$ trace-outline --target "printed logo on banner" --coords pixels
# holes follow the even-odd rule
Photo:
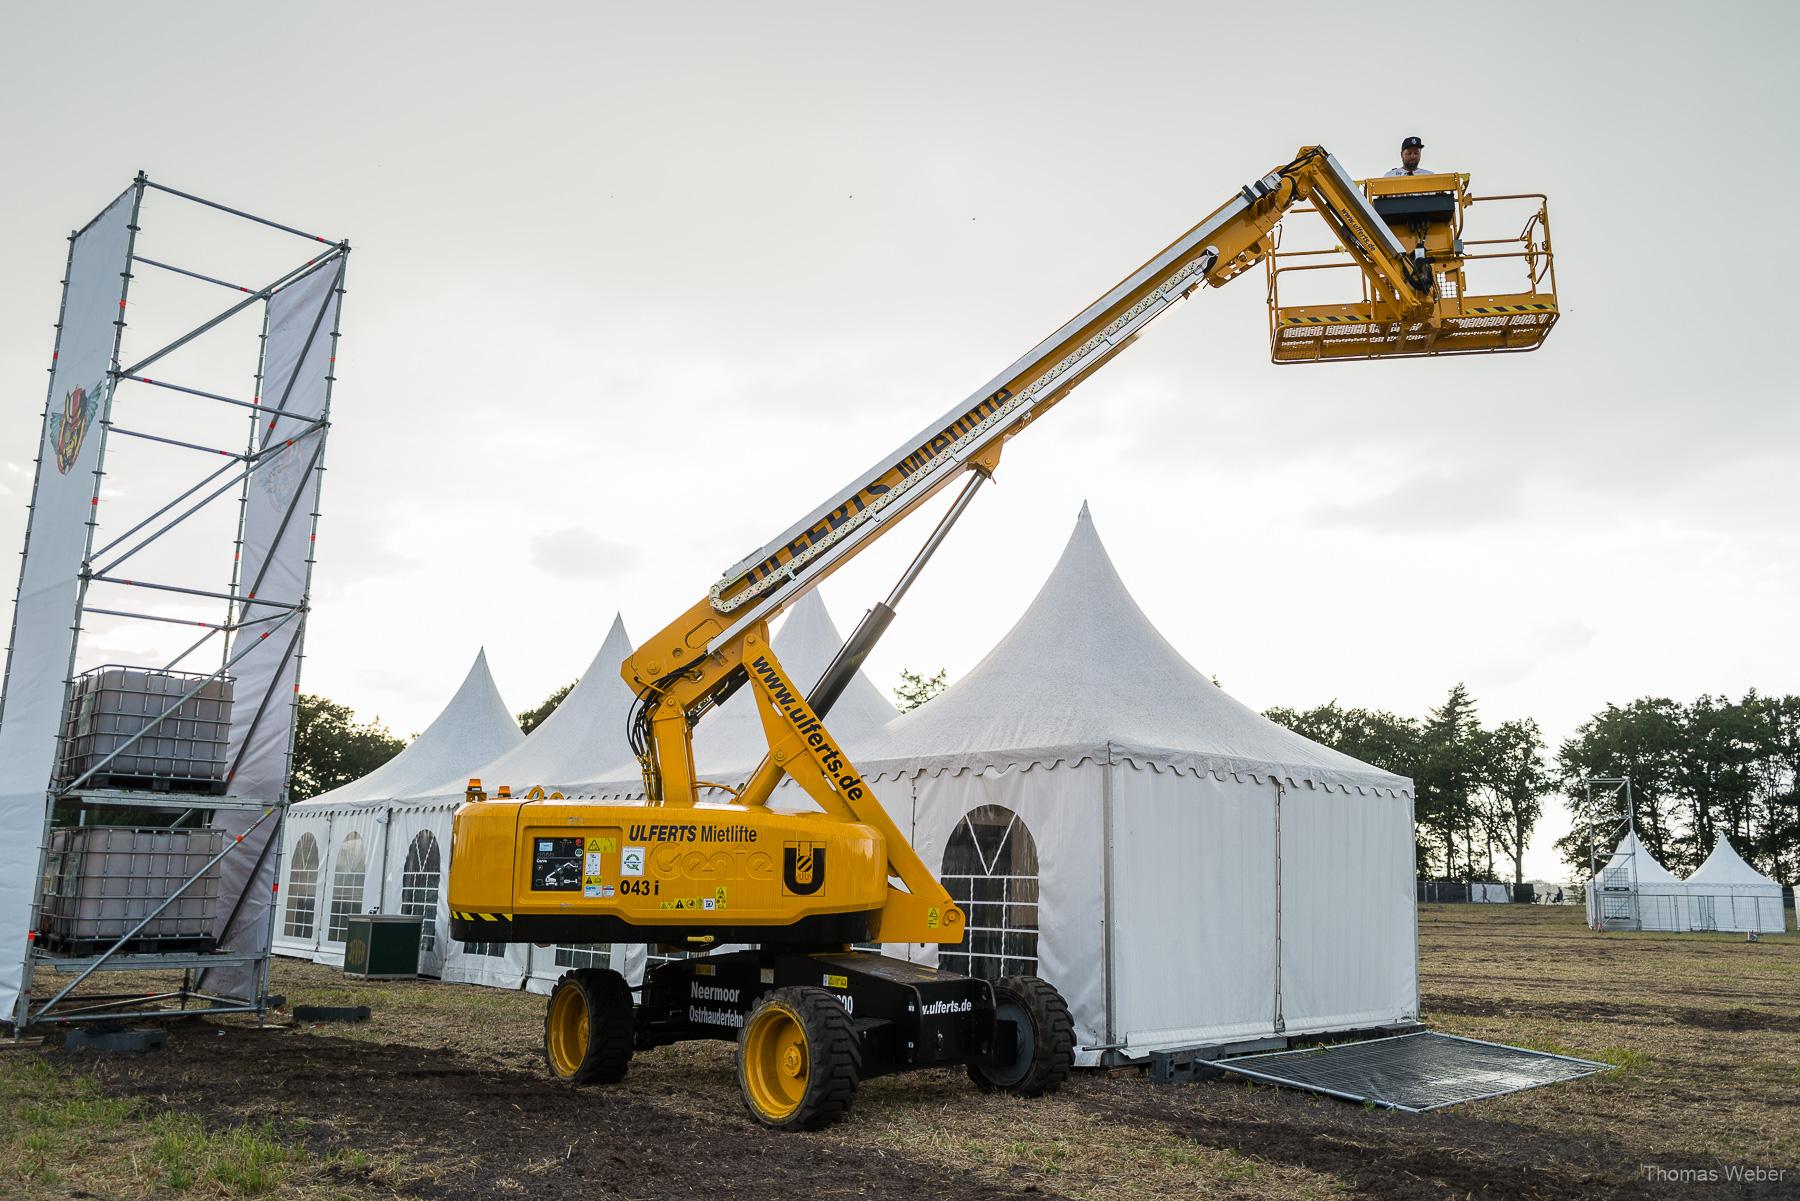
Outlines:
[[[271,506],[279,510],[289,503],[298,487],[298,479],[312,453],[311,448],[317,437],[313,435],[296,442],[291,442],[277,450],[257,469],[261,487]]]
[[[88,431],[99,408],[98,396],[101,386],[98,382],[88,387],[76,387],[65,395],[62,412],[51,414],[48,425],[48,439],[59,474],[67,474],[79,457]]]

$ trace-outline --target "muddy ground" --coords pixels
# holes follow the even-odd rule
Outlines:
[[[753,1125],[739,1102],[727,1043],[667,1048],[639,1056],[625,1085],[576,1091],[549,1082],[540,1063],[541,999],[434,982],[358,984],[312,964],[279,963],[275,985],[295,1003],[370,1003],[376,1017],[359,1027],[180,1023],[164,1053],[111,1058],[42,1049],[59,1072],[91,1074],[106,1095],[131,1100],[136,1114],[191,1113],[213,1130],[263,1122],[303,1148],[313,1166],[273,1185],[272,1196],[447,1198],[935,1197],[1330,1197],[1419,1198],[1800,1197],[1800,935],[1749,944],[1723,936],[1592,935],[1574,910],[1448,905],[1421,912],[1424,1017],[1438,1029],[1603,1059],[1619,1067],[1603,1076],[1416,1117],[1230,1081],[1159,1087],[1135,1070],[1082,1073],[1060,1096],[1030,1103],[982,1096],[958,1073],[936,1072],[865,1082],[849,1122],[821,1134],[774,1136]],[[82,1195],[79,1172],[39,1195]],[[1747,1167],[1784,1179],[1733,1180]]]

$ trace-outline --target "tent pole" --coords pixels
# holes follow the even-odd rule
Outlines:
[[[1103,772],[1102,802],[1103,844],[1102,858],[1103,926],[1103,967],[1104,1041],[1111,1049],[1119,1046],[1116,1011],[1116,962],[1114,872],[1114,781],[1115,761],[1110,740],[1106,744],[1106,762]],[[1115,1052],[1109,1051],[1105,1055],[1110,1056]]]
[[[1422,1004],[1420,992],[1420,949],[1418,907],[1418,890],[1415,886],[1411,891],[1411,928],[1414,964],[1413,981],[1413,1019],[1418,1020]],[[1408,810],[1408,832],[1416,832],[1416,796],[1411,792],[1407,793]],[[1416,884],[1417,872],[1417,858],[1415,852],[1413,858]],[[1277,960],[1277,971],[1279,974],[1279,954]]]
[[[1273,872],[1275,917],[1274,1006],[1272,1029],[1276,1035],[1285,1034],[1284,1001],[1282,991],[1283,884],[1282,837],[1282,801],[1286,791],[1281,780],[1274,778],[1274,851]],[[1414,887],[1415,904],[1417,891]]]

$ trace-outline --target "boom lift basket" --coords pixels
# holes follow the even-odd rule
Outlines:
[[[1373,178],[1357,184],[1409,255],[1422,246],[1436,280],[1433,306],[1427,313],[1400,314],[1386,298],[1373,295],[1370,280],[1350,253],[1338,246],[1282,250],[1280,243],[1289,223],[1277,228],[1266,262],[1272,359],[1276,364],[1533,350],[1541,346],[1559,316],[1546,197],[1542,194],[1472,195],[1466,173]],[[1354,283],[1360,289],[1354,298],[1341,299]],[[1318,210],[1302,205],[1289,216]]]

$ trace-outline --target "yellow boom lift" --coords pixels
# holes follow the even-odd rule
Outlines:
[[[1218,287],[1263,262],[1267,270],[1272,360],[1285,363],[1535,350],[1558,316],[1544,197],[1497,197],[1529,206],[1518,236],[1464,241],[1464,219],[1479,203],[1462,174],[1352,180],[1324,148],[1310,147],[1237,193],[1017,361],[765,546],[728,568],[701,600],[638,647],[620,670],[638,698],[627,735],[642,765],[645,801],[633,805],[472,793],[455,815],[449,891],[452,937],[477,942],[673,944],[694,952],[736,942],[754,949],[681,958],[653,968],[638,991],[612,970],[584,969],[564,975],[547,1003],[545,1046],[551,1072],[576,1083],[620,1081],[634,1050],[699,1038],[735,1038],[742,1095],[758,1121],[779,1129],[817,1128],[845,1114],[859,1079],[912,1068],[964,1065],[980,1087],[1031,1096],[1056,1089],[1069,1073],[1074,1047],[1068,1007],[1052,985],[1033,977],[978,979],[853,949],[852,943],[960,944],[966,916],[910,845],[823,721],[930,556],[998,464],[1005,445],[1203,283]],[[769,622],[937,493],[960,480],[962,487],[890,595],[871,609],[809,694],[798,686],[770,647]],[[769,753],[740,789],[711,784],[696,775],[692,727],[736,691],[747,687],[760,715]],[[1284,216],[1316,212],[1336,245],[1283,253],[1278,244]],[[1327,304],[1282,304],[1300,282],[1355,277],[1359,295]],[[1468,264],[1500,258],[1524,269],[1507,291],[1470,292]],[[819,812],[776,812],[768,803],[784,775],[806,792]]]

